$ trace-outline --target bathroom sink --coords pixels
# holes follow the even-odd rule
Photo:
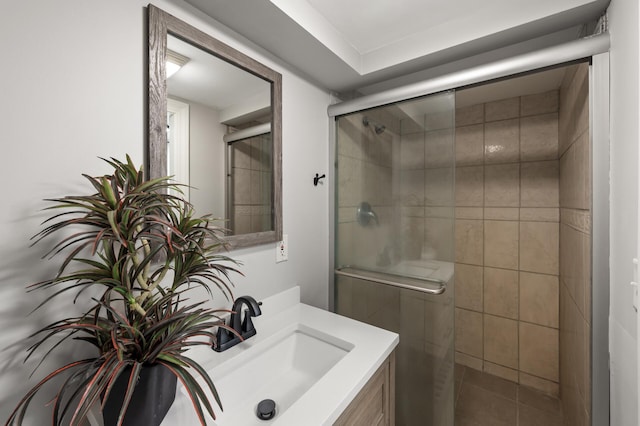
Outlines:
[[[308,425],[329,426],[333,424],[392,352],[398,343],[398,335],[300,302],[300,288],[293,287],[275,295],[262,299],[262,315],[253,319],[258,334],[223,352],[215,352],[208,346],[195,346],[187,351],[188,356],[199,363],[209,374],[220,396],[224,412],[215,403],[213,397],[207,393],[206,397],[212,404],[216,416],[215,420],[205,414],[206,426],[251,426],[255,425],[292,426]],[[189,426],[200,424],[190,399],[179,382],[175,401],[162,422],[162,426],[184,425]],[[267,398],[276,402],[275,418],[260,421],[256,415],[258,404]]]
[[[352,344],[301,324],[297,324],[272,336],[258,345],[249,348],[218,367],[210,369],[209,373],[221,398],[224,412],[220,412],[219,407],[214,407],[216,417],[215,425],[261,425],[275,421],[282,414],[334,366],[353,348]],[[256,418],[256,408],[259,402],[266,399],[270,399],[276,402],[276,416],[269,422]],[[213,420],[208,418],[208,424]]]

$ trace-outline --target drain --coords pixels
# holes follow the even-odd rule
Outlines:
[[[257,410],[256,414],[259,419],[264,420],[270,420],[275,416],[276,412],[276,405],[274,401],[270,399],[265,399],[258,403]]]

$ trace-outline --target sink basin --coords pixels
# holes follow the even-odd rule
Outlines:
[[[294,287],[262,300],[262,315],[253,319],[258,334],[223,352],[215,352],[209,346],[201,345],[190,348],[186,354],[201,365],[213,380],[221,399],[224,412],[216,405],[212,396],[207,393],[206,397],[212,404],[216,417],[215,421],[205,413],[206,426],[251,426],[255,425],[290,426],[312,425],[317,426],[330,426],[335,422],[398,344],[398,335],[300,302],[300,287]],[[189,426],[200,424],[192,402],[179,382],[176,399],[162,422],[162,426],[184,425]],[[261,420],[256,417],[257,405],[266,398],[276,401],[275,417],[269,420]],[[197,378],[198,382],[203,385],[203,378]]]
[[[216,416],[215,425],[263,425],[277,420],[280,416],[348,353],[353,348],[352,344],[301,324],[297,324],[272,336],[258,345],[252,347],[216,368],[211,369],[209,373],[220,395],[224,411],[215,406]],[[266,398],[276,401],[276,416],[268,421],[258,419],[255,414],[258,403]],[[214,420],[208,419],[208,424]]]

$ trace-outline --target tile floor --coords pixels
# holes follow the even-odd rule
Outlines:
[[[560,400],[532,389],[498,377],[456,364],[455,375],[455,391],[456,395],[455,416],[455,426],[563,426]]]

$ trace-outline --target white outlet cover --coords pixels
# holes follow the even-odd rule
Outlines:
[[[276,245],[276,263],[282,262],[288,260],[288,236],[287,234],[283,234],[282,241],[277,242]]]

